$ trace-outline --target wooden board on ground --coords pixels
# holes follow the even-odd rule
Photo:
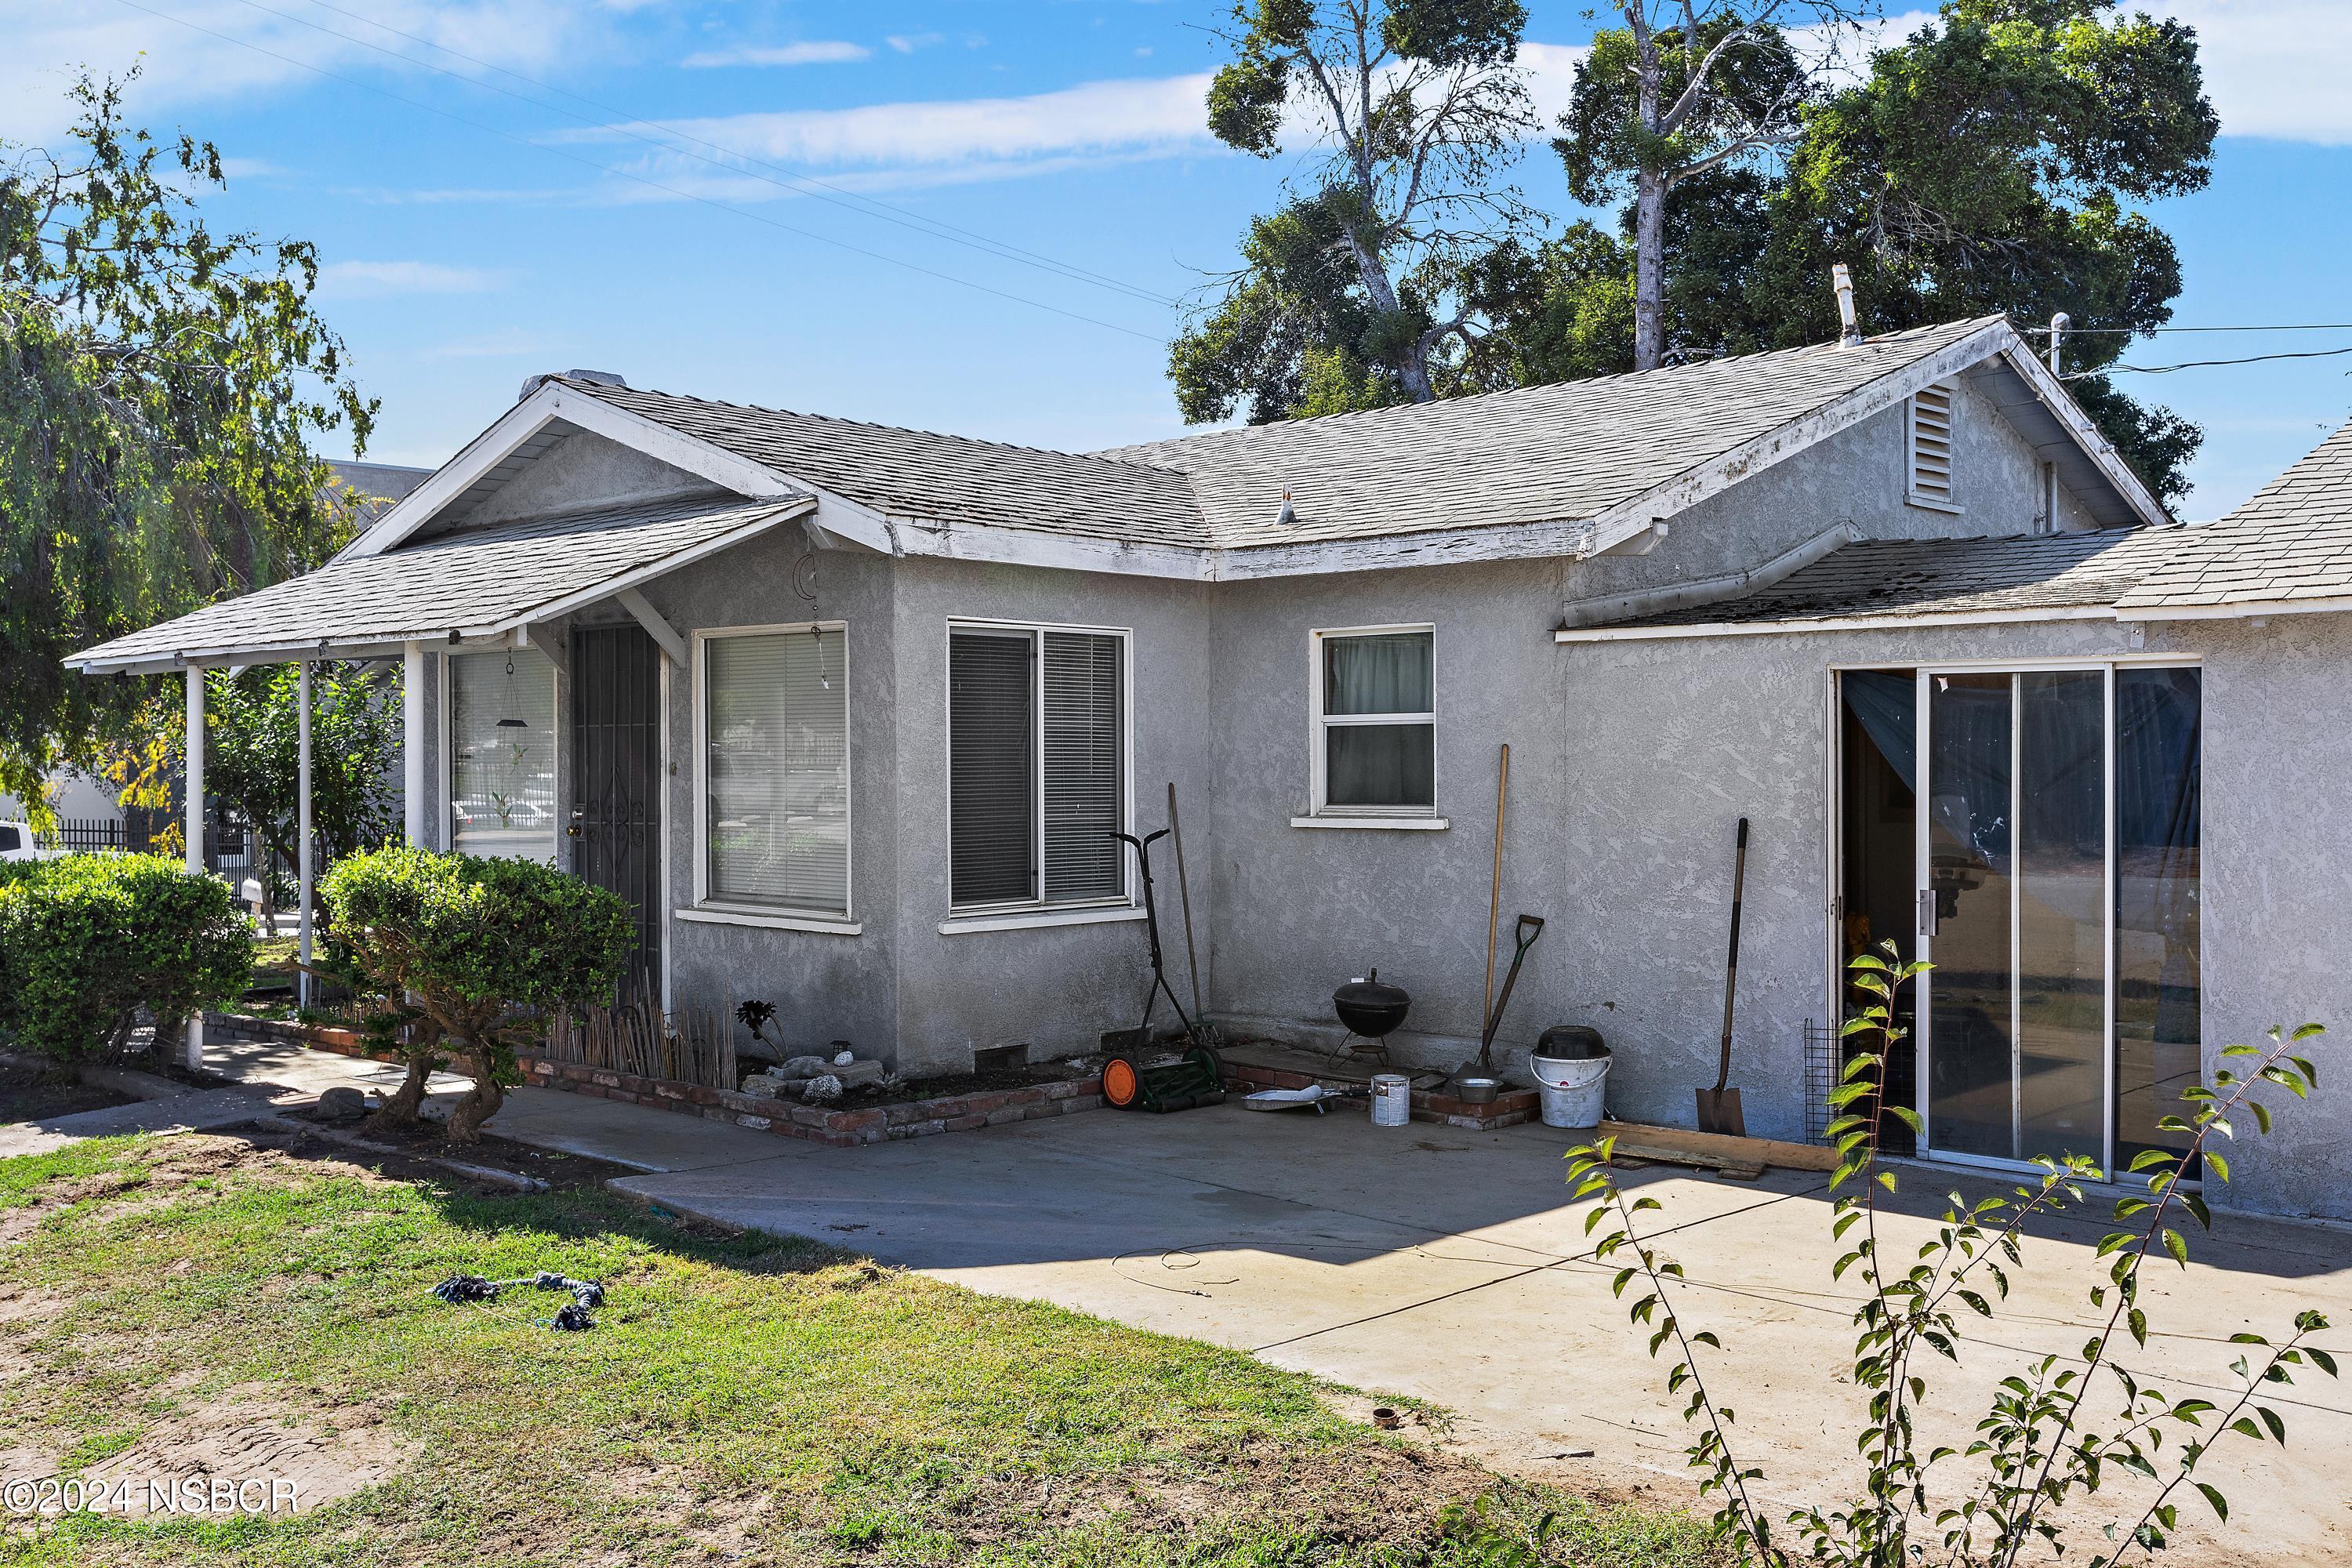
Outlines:
[[[1706,1133],[1688,1130],[1603,1121],[1595,1131],[1595,1137],[1614,1137],[1616,1152],[1628,1157],[1722,1170],[1762,1165],[1827,1173],[1836,1169],[1837,1154],[1832,1148],[1779,1141]]]

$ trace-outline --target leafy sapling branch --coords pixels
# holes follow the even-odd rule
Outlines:
[[[1785,1542],[1756,1498],[1764,1473],[1734,1455],[1735,1414],[1708,1385],[1709,1368],[1737,1352],[1686,1322],[1675,1304],[1685,1276],[1644,1234],[1642,1215],[1663,1210],[1657,1197],[1624,1189],[1610,1138],[1570,1151],[1569,1179],[1576,1198],[1595,1200],[1585,1219],[1595,1259],[1619,1261],[1612,1289],[1621,1298],[1640,1286],[1628,1310],[1654,1359],[1673,1358],[1666,1381],[1697,1435],[1685,1451],[1704,1494],[1718,1500],[1713,1529],[1744,1561],[1775,1568],[1798,1563],[1874,1568],[1931,1562],[1955,1568],[2006,1568],[2063,1550],[2088,1500],[2128,1476],[2142,1493],[2107,1524],[2090,1568],[2145,1563],[2170,1545],[2179,1527],[2179,1497],[2193,1488],[2223,1525],[2231,1519],[2227,1496],[2198,1472],[2212,1445],[2227,1436],[2284,1444],[2285,1421],[2266,1394],[2308,1367],[2336,1375],[2334,1354],[2313,1342],[2330,1326],[2320,1311],[2301,1311],[2284,1340],[2233,1335],[2252,1349],[2232,1367],[2243,1389],[2226,1409],[2205,1398],[2176,1398],[2116,1359],[2126,1348],[2146,1352],[2151,1332],[2140,1282],[2151,1262],[2189,1263],[2180,1214],[2210,1230],[2213,1215],[2196,1181],[2227,1182],[2226,1143],[2244,1119],[2268,1133],[2273,1112],[2255,1090],[2266,1085],[2303,1100],[2317,1083],[2317,1068],[2299,1048],[2321,1028],[2271,1029],[2267,1045],[2226,1047],[2227,1066],[2183,1094],[2184,1111],[2158,1122],[2174,1144],[2134,1154],[2125,1173],[2136,1189],[2113,1201],[2114,1226],[2094,1253],[2105,1265],[2087,1298],[2104,1320],[2076,1356],[2046,1355],[2000,1383],[1965,1446],[1927,1446],[1921,1415],[1941,1418],[1927,1369],[1938,1358],[1959,1364],[1973,1325],[1995,1321],[2021,1276],[2045,1262],[2027,1250],[2032,1221],[2082,1204],[2105,1173],[2092,1155],[2041,1156],[2032,1177],[1975,1200],[1950,1192],[1930,1236],[1906,1261],[1891,1249],[1899,1228],[1881,1226],[1899,1182],[1883,1155],[1888,1117],[1924,1135],[1920,1113],[1887,1099],[1890,1058],[1906,1033],[1897,1004],[1902,988],[1927,969],[1887,945],[1853,960],[1849,980],[1864,1004],[1842,1031],[1847,1053],[1826,1131],[1837,1152],[1831,1219],[1833,1279],[1860,1287],[1850,1378],[1866,1396],[1851,1445],[1861,1464],[1838,1502],[1791,1510]]]

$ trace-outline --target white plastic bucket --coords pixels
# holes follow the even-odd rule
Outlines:
[[[1370,1118],[1373,1125],[1386,1127],[1403,1127],[1410,1121],[1410,1079],[1406,1075],[1396,1073],[1377,1073],[1371,1079]]]
[[[1605,1054],[1586,1059],[1537,1056],[1530,1058],[1530,1068],[1538,1082],[1544,1126],[1571,1129],[1596,1127],[1602,1118],[1605,1080],[1612,1058]]]

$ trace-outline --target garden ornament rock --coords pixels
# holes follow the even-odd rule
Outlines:
[[[841,1078],[829,1072],[812,1079],[803,1091],[803,1100],[809,1104],[825,1104],[840,1100],[845,1091],[845,1086]]]
[[[789,1079],[811,1079],[825,1073],[831,1065],[824,1058],[814,1055],[802,1055],[788,1058],[777,1071],[780,1076]]]
[[[337,1122],[355,1121],[367,1114],[368,1107],[361,1090],[355,1087],[337,1086],[326,1089],[319,1097],[315,1111],[321,1120]]]

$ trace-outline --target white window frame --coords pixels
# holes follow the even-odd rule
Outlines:
[[[1922,491],[1917,488],[1919,406],[1917,393],[1906,399],[1904,446],[1905,463],[1904,484],[1906,503],[1917,508],[1957,515],[1966,510],[1959,500],[1958,464],[1958,433],[1961,391],[1957,380],[1934,384],[1933,389],[1946,397],[1947,481],[1949,494],[1939,496]]]
[[[1292,827],[1444,830],[1450,820],[1437,811],[1437,802],[1443,798],[1434,742],[1438,721],[1437,711],[1356,715],[1328,715],[1324,709],[1326,642],[1329,639],[1420,634],[1431,635],[1433,705],[1438,689],[1436,624],[1423,622],[1312,629],[1308,638],[1310,816],[1291,818]],[[1328,799],[1328,732],[1330,728],[1370,724],[1401,724],[1428,722],[1433,731],[1433,797],[1430,806],[1382,807],[1330,805]]]
[[[954,616],[946,621],[941,641],[942,806],[949,805],[947,784],[952,771],[952,690],[950,661],[953,637],[959,630],[1029,634],[1040,656],[1032,659],[1033,756],[1035,760],[1032,831],[1033,870],[1039,889],[1045,884],[1038,858],[1045,844],[1043,758],[1044,713],[1042,635],[1050,632],[1113,637],[1119,640],[1122,664],[1120,832],[1135,834],[1134,712],[1134,631],[1128,627]],[[1133,862],[1123,841],[1120,847],[1120,893],[1107,898],[1076,900],[1022,900],[975,904],[953,903],[951,877],[947,879],[950,915],[939,927],[941,935],[955,935],[984,931],[1086,923],[1141,917]],[[944,810],[948,850],[952,856],[952,815]]]
[[[693,726],[694,847],[693,905],[675,912],[679,919],[690,921],[855,936],[864,933],[856,893],[855,803],[856,794],[854,747],[847,719],[851,658],[847,621],[836,620],[705,628],[693,631],[691,696]],[[709,891],[708,702],[707,649],[711,642],[724,637],[805,635],[812,631],[840,634],[842,657],[839,679],[845,705],[845,769],[850,780],[845,801],[845,910],[811,910],[715,899]]]
[[[460,658],[509,656],[524,650],[518,647],[462,647],[438,651],[436,721],[441,795],[437,847],[446,853],[457,853],[454,729],[455,663]],[[553,805],[558,824],[553,829],[554,844],[548,865],[570,871],[571,846],[561,826],[569,785],[563,755],[569,734],[562,670],[543,649],[537,649],[549,663],[552,709],[551,740],[556,784]]]

